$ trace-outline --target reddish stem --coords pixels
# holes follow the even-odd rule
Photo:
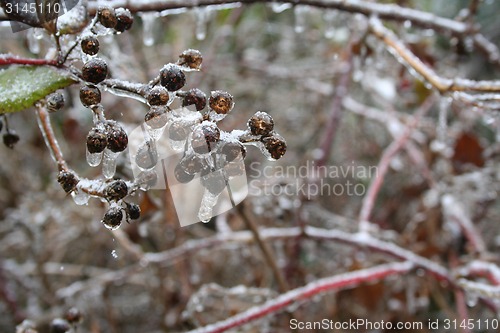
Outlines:
[[[274,299],[268,301],[262,305],[251,308],[239,314],[222,321],[188,332],[191,333],[221,333],[233,328],[240,327],[247,323],[284,310],[289,306],[298,301],[310,299],[316,295],[327,292],[350,288],[354,287],[366,282],[377,281],[390,276],[405,274],[413,268],[413,264],[409,262],[403,262],[401,263],[396,263],[380,265],[375,267],[369,268],[325,278],[312,282],[302,287],[290,291],[281,295]]]
[[[45,65],[57,67],[61,65],[55,60],[37,59],[21,58],[14,56],[0,56],[0,66],[5,65],[14,65],[12,64],[28,65],[43,66]]]

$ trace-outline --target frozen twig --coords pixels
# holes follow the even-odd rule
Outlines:
[[[316,295],[355,287],[361,284],[380,280],[391,276],[404,274],[408,272],[413,268],[413,264],[409,262],[401,262],[381,265],[353,272],[345,273],[317,280],[297,289],[292,290],[266,302],[262,305],[253,307],[241,313],[227,319],[189,332],[190,333],[217,333],[224,332],[230,329],[238,327],[258,319],[283,311],[289,306],[299,301],[309,300]]]
[[[0,66],[10,65],[14,65],[16,64],[20,65],[24,65],[45,66],[43,65],[51,66],[55,66],[57,67],[63,65],[56,60],[38,59],[23,58],[16,56],[10,55],[0,54]]]
[[[446,194],[442,197],[441,201],[443,212],[444,217],[454,223],[457,223],[466,239],[467,239],[472,247],[477,253],[482,254],[486,251],[486,246],[484,241],[466,212],[464,211],[463,206],[452,194]]]
[[[50,120],[49,114],[45,107],[39,102],[36,106],[37,110],[36,112],[40,129],[44,138],[45,142],[58,166],[59,171],[68,171],[68,167],[58,143],[53,130]]]
[[[413,130],[417,125],[422,115],[426,113],[431,108],[434,99],[431,96],[422,104],[413,120],[407,127],[403,134],[393,141],[384,151],[377,167],[377,175],[371,184],[363,201],[359,217],[359,228],[361,232],[367,232],[370,228],[370,223],[369,221],[375,202],[377,196],[383,183],[385,175],[389,169],[390,163],[394,157],[407,142],[411,135]]]
[[[467,79],[459,78],[450,79],[439,76],[435,71],[425,64],[408,49],[396,36],[393,32],[383,26],[380,20],[373,16],[370,20],[370,28],[373,34],[385,43],[394,56],[407,65],[425,80],[441,93],[456,91],[498,92],[500,92],[500,81],[476,81]]]

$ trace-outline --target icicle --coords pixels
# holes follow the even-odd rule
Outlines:
[[[336,32],[336,28],[335,23],[337,22],[338,18],[338,14],[336,11],[332,10],[327,10],[324,15],[325,26],[324,33],[325,37],[329,39],[333,39],[335,36]]]
[[[28,29],[27,38],[29,51],[34,54],[39,54],[40,52],[40,39],[36,38],[34,33],[33,33],[29,30]]]
[[[439,106],[439,117],[438,121],[437,138],[441,143],[445,144],[446,140],[447,128],[447,121],[448,109],[450,108],[451,100],[450,98],[444,97],[445,98],[441,98]]]
[[[98,166],[101,163],[103,154],[102,152],[100,153],[90,153],[88,149],[86,151],[86,159],[89,166],[94,167]]]
[[[151,138],[156,141],[162,136],[164,131],[167,126],[168,123],[163,126],[159,128],[154,128],[148,125],[147,121],[145,124],[145,127],[147,131],[147,132],[150,137]]]
[[[154,43],[154,27],[158,17],[159,17],[158,13],[154,12],[150,12],[152,13],[142,13],[140,16],[142,20],[143,24],[143,42],[145,46],[152,46]]]
[[[106,179],[110,179],[114,176],[116,169],[116,160],[119,154],[120,153],[115,153],[109,150],[110,149],[105,149],[104,151],[103,160],[103,164],[102,171],[103,175]]]
[[[222,120],[226,117],[227,114],[219,114],[212,110],[210,110],[208,114],[210,119],[211,120],[217,122],[221,121]]]
[[[473,307],[477,305],[478,300],[479,296],[478,296],[477,292],[476,292],[472,290],[466,290],[465,292],[466,302],[469,307]]]
[[[208,18],[210,13],[207,8],[196,7],[195,11],[196,23],[196,36],[197,40],[204,40],[206,36]]]
[[[292,5],[288,3],[273,2],[271,5],[271,8],[274,13],[280,13],[292,7]]]
[[[140,146],[136,155],[135,160],[138,167],[143,171],[151,169],[155,167],[158,161],[158,154],[155,143],[152,139],[144,143],[144,145]]]
[[[211,193],[208,189],[205,189],[201,204],[198,215],[198,218],[204,223],[205,223],[209,222],[212,217],[213,208],[217,203],[219,195],[220,194],[215,194]]]
[[[309,7],[304,5],[297,5],[294,7],[295,25],[294,29],[296,33],[302,33],[305,31],[306,23],[306,15],[309,11]]]
[[[76,205],[87,205],[89,201],[90,197],[90,195],[80,190],[76,191],[72,191],[71,195]]]

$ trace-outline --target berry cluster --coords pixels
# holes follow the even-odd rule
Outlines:
[[[209,202],[206,206],[215,205],[218,197],[229,185],[229,180],[244,174],[245,145],[257,145],[271,159],[280,159],[286,151],[286,142],[274,130],[274,121],[268,113],[258,112],[248,121],[248,128],[244,130],[222,131],[218,125],[234,108],[233,96],[227,92],[219,90],[211,91],[209,95],[197,88],[186,89],[187,73],[201,70],[203,58],[199,50],[189,49],[181,53],[175,63],[168,63],[159,70],[158,76],[149,83],[143,84],[107,79],[110,75],[108,64],[100,54],[99,36],[121,33],[131,28],[134,18],[127,9],[106,7],[99,7],[95,17],[83,31],[82,36],[76,39],[68,54],[75,49],[83,63],[80,71],[76,71],[81,83],[79,93],[81,104],[93,113],[93,124],[86,137],[86,158],[89,165],[95,167],[101,165],[104,179],[92,180],[81,178],[62,161],[58,160],[59,172],[57,180],[66,193],[70,194],[78,205],[86,204],[90,197],[97,197],[107,201],[110,205],[102,220],[105,227],[114,230],[124,222],[140,218],[140,207],[125,200],[139,189],[145,190],[153,186],[158,178],[155,169],[162,157],[159,151],[159,140],[163,138],[177,157],[169,174],[173,176],[174,183],[185,184],[199,178],[200,183],[204,189],[204,202]],[[129,148],[129,135],[119,122],[105,118],[101,92],[103,88],[112,90],[119,89],[137,96],[149,106],[144,116],[144,140],[135,152],[130,147],[135,181],[125,181],[115,177],[116,161],[120,154]],[[55,91],[38,104],[51,113],[62,109],[65,105],[64,94]],[[8,127],[4,116],[7,132],[3,138],[6,145],[11,148],[20,138]],[[199,217],[202,221],[210,218],[210,209],[200,207]],[[4,125],[0,119],[0,132]]]

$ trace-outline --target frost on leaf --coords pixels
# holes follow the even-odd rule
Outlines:
[[[74,83],[75,81],[67,75],[63,74],[55,69],[51,68],[36,66],[22,66],[18,67],[12,67],[6,70],[0,72],[0,114],[18,112],[30,107],[37,101],[49,94]]]

